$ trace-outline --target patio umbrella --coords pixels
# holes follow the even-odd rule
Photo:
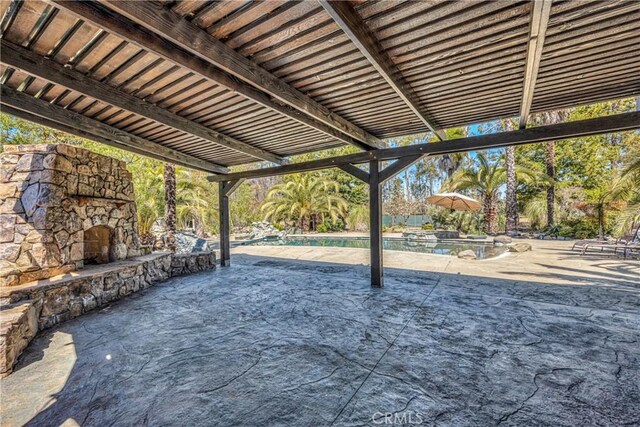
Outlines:
[[[427,198],[427,201],[433,204],[443,207],[456,210],[465,211],[479,210],[481,207],[481,203],[474,199],[458,193],[438,193]]]

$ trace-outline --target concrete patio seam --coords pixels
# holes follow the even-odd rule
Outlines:
[[[342,414],[347,406],[348,406],[375,370],[381,361],[399,337],[404,331],[409,323],[414,319],[416,315],[433,292],[439,284],[441,279],[439,278],[438,280],[406,322],[405,322],[400,330],[389,345],[385,350],[372,368],[371,368],[362,382],[354,392],[348,401],[343,406],[330,425],[333,426]]]

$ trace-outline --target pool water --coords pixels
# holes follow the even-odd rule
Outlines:
[[[491,243],[455,241],[430,241],[402,238],[383,238],[383,250],[414,252],[456,256],[460,252],[466,250],[472,250],[479,259],[485,259],[497,256],[507,251],[507,247],[501,247],[495,246]],[[274,237],[270,237],[259,240],[243,243],[243,245],[260,246],[314,246],[356,248],[370,248],[370,240],[367,238],[343,238],[294,236],[281,239]]]

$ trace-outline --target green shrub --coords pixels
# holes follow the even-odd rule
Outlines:
[[[597,237],[598,233],[598,223],[592,218],[586,217],[579,220],[562,222],[560,225],[553,226],[558,229],[556,235],[568,238],[583,239],[587,239]]]
[[[560,233],[560,229],[561,229],[560,225],[553,225],[546,227],[545,232],[545,233],[550,236],[555,236],[557,237]]]
[[[434,228],[433,224],[429,223],[423,223],[421,227],[422,230],[434,230]]]
[[[345,228],[345,223],[340,219],[333,220],[329,218],[325,218],[323,222],[317,225],[316,231],[321,233],[332,232],[343,231]]]

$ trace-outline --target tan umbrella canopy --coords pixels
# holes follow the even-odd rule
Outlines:
[[[428,202],[439,206],[455,210],[466,211],[479,210],[481,207],[481,203],[474,199],[458,193],[438,193],[427,198]]]

